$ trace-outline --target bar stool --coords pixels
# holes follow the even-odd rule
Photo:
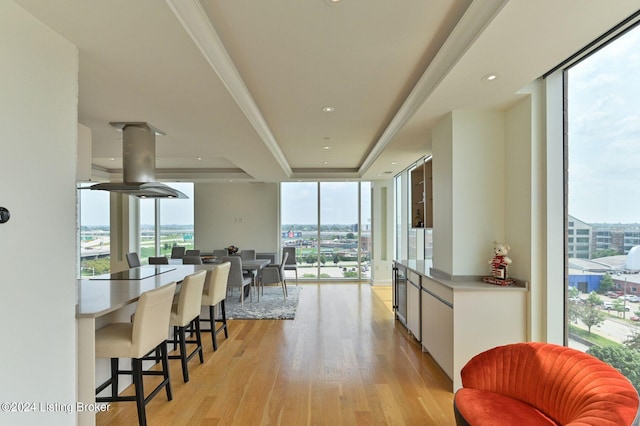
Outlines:
[[[173,339],[167,341],[174,344],[174,348],[179,345],[180,355],[170,355],[168,359],[181,359],[183,378],[184,382],[189,382],[188,368],[187,363],[197,353],[199,354],[200,362],[204,362],[201,340],[200,323],[200,314],[203,291],[206,275],[206,270],[202,270],[193,274],[186,276],[182,282],[180,292],[175,297],[171,310],[169,325],[173,327],[174,333]],[[195,340],[186,340],[186,329],[192,326],[195,333]],[[196,344],[195,349],[191,353],[187,355],[186,348],[186,344]]]
[[[111,377],[96,389],[96,395],[111,385],[111,397],[96,397],[96,402],[136,401],[140,426],[146,426],[146,417],[145,406],[164,386],[168,401],[172,400],[166,343],[172,302],[176,288],[176,282],[142,293],[139,297],[133,323],[116,323],[110,324],[96,331],[95,340],[95,352],[97,358],[111,358]],[[154,350],[159,351],[163,371],[142,371],[142,361],[144,356]],[[132,375],[135,392],[135,396],[118,396],[118,376],[122,374]],[[143,380],[143,375],[163,375],[163,380],[146,398],[144,393]],[[119,358],[132,358],[132,370],[119,370]]]
[[[214,352],[218,349],[216,335],[224,330],[225,338],[228,338],[228,333],[226,317],[225,304],[227,290],[228,278],[231,262],[224,262],[213,267],[207,274],[202,300],[202,306],[209,306],[209,318],[201,318],[200,321],[210,323],[210,329],[201,329],[202,332],[210,331],[212,336],[212,341]],[[214,307],[219,304],[219,310],[220,316],[216,318],[214,312]],[[220,327],[216,328],[216,323],[223,323]]]

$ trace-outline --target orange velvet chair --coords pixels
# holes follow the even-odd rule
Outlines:
[[[626,426],[634,424],[638,410],[639,400],[637,392],[629,380],[613,367],[588,354],[566,347],[547,343],[529,342],[496,347],[474,356],[461,370],[462,388],[455,393],[454,408],[457,425],[485,426],[490,425],[561,425]]]

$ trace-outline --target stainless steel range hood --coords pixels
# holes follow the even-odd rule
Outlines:
[[[182,192],[155,181],[155,136],[164,134],[163,132],[144,122],[113,122],[109,124],[123,131],[123,182],[109,182],[92,185],[89,189],[123,193],[136,196],[140,198],[174,198],[187,199],[188,197]]]

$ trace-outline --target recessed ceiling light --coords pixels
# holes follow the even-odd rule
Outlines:
[[[324,161],[323,164],[328,164],[328,161]]]
[[[486,81],[492,81],[496,80],[499,76],[499,74],[495,73],[491,73],[484,75],[481,79],[481,80]]]
[[[397,163],[396,161],[393,161],[389,164],[394,165],[398,164]]]
[[[197,160],[200,161],[202,160],[202,157],[197,157]]]
[[[322,108],[322,111],[325,112],[331,112],[335,111],[335,108],[331,106],[326,106]]]
[[[110,161],[115,161],[115,159],[114,158],[110,158]]]
[[[328,150],[332,148],[329,146],[323,146],[324,151],[325,150]]]

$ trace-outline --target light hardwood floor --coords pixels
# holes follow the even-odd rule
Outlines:
[[[419,345],[394,318],[391,310],[391,288],[373,288],[366,284],[301,284],[300,301],[295,320],[243,320],[229,321],[229,338],[220,335],[218,352],[213,353],[209,334],[204,335],[205,363],[201,365],[196,357],[189,364],[190,382],[185,384],[182,380],[179,361],[170,360],[173,394],[173,401],[168,402],[163,391],[147,404],[148,425],[428,425],[454,425],[452,384],[428,354],[422,353]],[[97,415],[97,425],[133,425],[137,423],[135,402],[111,403],[109,411]],[[145,378],[146,389],[151,389],[152,378]]]

